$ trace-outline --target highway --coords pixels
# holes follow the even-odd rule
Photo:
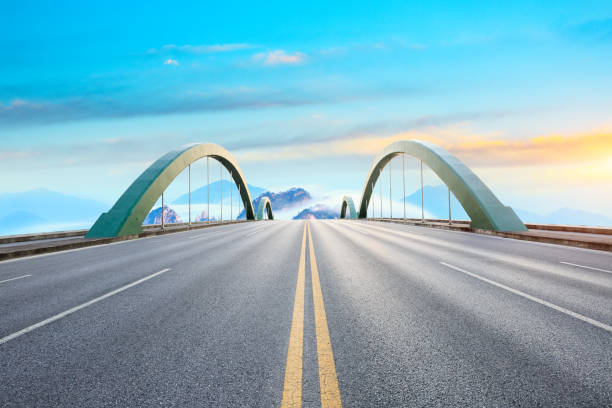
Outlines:
[[[612,253],[380,222],[348,220],[255,222],[222,226],[0,262],[0,407],[103,407],[199,406],[208,407],[343,406],[347,407],[476,406],[612,406]]]

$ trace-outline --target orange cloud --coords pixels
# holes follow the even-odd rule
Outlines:
[[[559,165],[588,162],[597,162],[610,159],[612,155],[612,131],[602,131],[573,135],[557,135],[543,136],[521,141],[506,140],[500,139],[495,140],[473,139],[447,144],[445,147],[463,160],[474,165],[495,166],[503,166],[552,164]]]
[[[500,138],[496,135],[489,138],[471,133],[464,127],[459,126],[454,128],[432,129],[426,132],[409,131],[385,137],[370,135],[352,138],[300,144],[289,146],[280,146],[275,149],[249,150],[238,154],[240,160],[249,161],[272,160],[276,158],[284,160],[309,159],[313,158],[362,155],[373,157],[386,146],[394,141],[412,139],[426,140],[444,147],[470,166],[483,167],[536,166],[540,165],[553,166],[564,166],[597,164],[598,169],[602,165],[608,174],[612,155],[612,129],[572,135],[552,135],[537,137],[525,140],[513,140]]]

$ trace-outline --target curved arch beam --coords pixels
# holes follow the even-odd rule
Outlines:
[[[246,213],[246,219],[254,220],[254,211],[249,190],[242,172],[236,161],[230,153],[221,146],[210,143],[196,143],[183,146],[179,149],[168,152],[157,160],[140,175],[123,194],[109,211],[101,215],[86,235],[86,238],[112,237],[138,234],[142,232],[142,224],[146,216],[162,193],[180,173],[192,163],[203,157],[211,157],[220,162],[232,175],[233,180],[240,188],[240,194]]]
[[[502,204],[493,193],[464,163],[444,149],[428,142],[415,140],[407,140],[395,142],[389,145],[378,155],[370,169],[362,194],[359,213],[359,218],[366,218],[368,205],[372,194],[372,188],[385,165],[394,157],[404,153],[421,160],[434,171],[441,180],[449,187],[470,217],[472,228],[501,231],[523,231],[527,229],[520,219],[511,208]]]
[[[344,196],[343,199],[340,216],[341,219],[346,217],[346,212],[348,207],[349,212],[349,216],[348,218],[352,219],[357,218],[357,213],[352,198],[348,196]]]
[[[274,220],[273,216],[270,199],[266,196],[265,196],[260,199],[256,216],[256,220],[263,220],[264,218],[264,211],[266,211],[269,220]]]

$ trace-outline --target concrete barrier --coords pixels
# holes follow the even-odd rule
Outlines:
[[[73,237],[84,236],[88,230],[83,230],[62,231],[45,233],[30,234],[16,235],[4,236],[0,236],[0,245],[4,244],[20,242],[25,242],[41,240],[54,239]]]

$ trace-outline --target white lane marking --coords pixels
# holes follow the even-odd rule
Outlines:
[[[261,228],[258,228],[257,230],[245,235],[245,237],[249,237],[260,232]]]
[[[215,236],[213,234],[217,232],[215,231],[207,231],[205,232],[188,238],[192,240],[198,240],[207,237],[211,237]],[[262,228],[262,226],[252,226],[251,224],[252,228],[250,229],[257,229],[257,230]],[[235,223],[237,225],[241,223]],[[234,230],[230,231],[233,232]]]
[[[188,237],[188,239],[197,239],[208,236],[217,232],[217,230],[212,230],[211,232],[210,228],[217,226],[215,225],[214,224],[209,227],[207,227],[205,232],[200,234]],[[157,235],[161,237],[162,236],[171,235],[173,234],[160,234],[162,235]],[[192,232],[197,232],[195,231],[189,231]]]
[[[257,229],[250,233],[245,235],[245,237],[249,237],[263,230],[268,226],[265,225],[263,225],[257,228]]]
[[[588,266],[582,265],[566,262],[561,261],[560,263],[563,264],[578,267],[587,269],[592,270],[604,272],[612,274],[612,271],[598,268],[594,267],[590,267]]]
[[[576,278],[576,274],[557,267],[551,270],[550,261],[543,259],[537,259],[524,254],[514,257],[506,255],[502,252],[496,250],[485,253],[474,249],[474,243],[464,242],[457,242],[452,240],[446,241],[443,237],[432,234],[425,235],[421,238],[411,235],[417,235],[410,232],[403,232],[395,229],[370,226],[370,230],[379,230],[384,233],[390,235],[402,236],[424,245],[434,245],[447,251],[458,251],[463,254],[471,254],[477,257],[482,257],[504,263],[509,264],[517,265],[523,268],[527,268],[541,271],[545,273],[565,276],[567,277]],[[587,280],[592,280],[592,277],[583,277],[580,279]],[[377,236],[380,239],[390,238],[383,236]],[[535,243],[530,241],[523,241],[530,244]]]
[[[215,234],[214,233],[214,231],[208,231],[202,234],[196,235],[188,238],[192,240],[199,239],[207,237],[212,236],[211,233]],[[161,235],[159,236],[164,236],[162,235]]]
[[[166,272],[170,271],[172,269],[167,268],[119,288],[87,302],[67,310],[35,324],[0,339],[0,345],[5,343],[31,331],[63,318],[82,309],[91,305],[128,289]]]
[[[358,227],[354,225],[349,226],[348,224],[342,224],[346,227],[356,232],[361,233],[366,235],[370,235],[371,234],[362,227]]]
[[[22,276],[16,277],[0,281],[0,283],[3,283],[20,279],[32,276],[30,275],[24,275]]]
[[[397,224],[398,228],[395,228],[395,223],[375,224],[369,224],[366,222],[362,222],[363,227],[384,232],[393,232],[403,234],[416,234],[423,235],[423,231],[432,232],[440,232],[444,233],[449,232],[454,232],[464,233],[466,232],[434,228],[430,228],[426,226],[415,226],[411,225]],[[470,233],[474,235],[474,233]],[[391,225],[384,225],[389,224]]]
[[[606,324],[554,304],[502,284],[483,277],[447,263],[445,262],[441,262],[439,263],[454,270],[498,287],[525,298],[550,308],[575,318],[583,321],[612,333],[612,327]]]

